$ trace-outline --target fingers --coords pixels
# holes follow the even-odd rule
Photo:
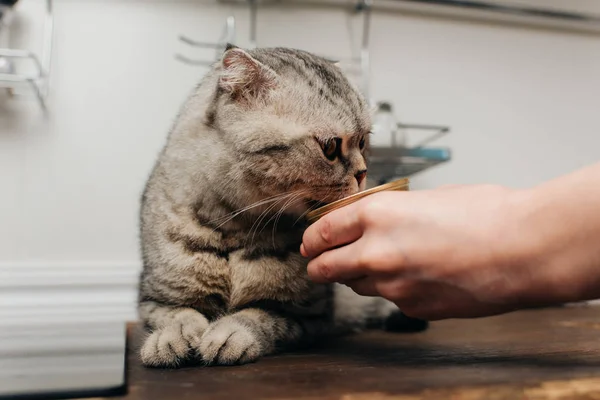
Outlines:
[[[355,203],[336,210],[326,215],[316,222],[305,231],[301,248],[301,254],[306,257],[313,258],[327,250],[350,243],[362,237],[363,227],[360,221],[358,209]]]
[[[328,251],[310,261],[307,268],[309,277],[315,282],[321,283],[332,282],[344,282],[354,280],[365,276],[367,272],[364,265],[361,265],[361,242],[354,242],[352,244]]]

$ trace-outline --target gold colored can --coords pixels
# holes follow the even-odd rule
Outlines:
[[[409,178],[403,178],[386,183],[341,199],[309,212],[306,217],[309,224],[311,224],[332,211],[355,202],[360,199],[375,193],[385,191],[409,191]]]

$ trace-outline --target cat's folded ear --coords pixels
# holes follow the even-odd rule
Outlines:
[[[277,75],[272,69],[258,61],[245,51],[237,47],[233,46],[225,51],[222,58],[222,68],[219,83],[220,87],[226,91],[237,97],[241,96],[246,99],[255,98],[259,97],[267,93],[276,86]]]

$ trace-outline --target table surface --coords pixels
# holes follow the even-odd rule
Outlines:
[[[374,331],[329,342],[307,351],[267,357],[249,365],[229,367],[190,367],[176,370],[148,369],[141,366],[137,353],[143,333],[138,325],[129,325],[128,366],[128,394],[120,399],[138,400],[169,399],[334,399],[352,400],[373,399],[377,400],[456,399],[462,400],[489,399],[600,399],[600,307],[566,307],[523,311],[490,318],[470,320],[449,320],[432,323],[428,331],[411,334],[396,334]]]

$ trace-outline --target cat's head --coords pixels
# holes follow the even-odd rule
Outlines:
[[[229,150],[233,152],[242,179],[254,183],[264,197],[293,192],[295,197],[289,196],[288,210],[301,212],[312,206],[331,202],[364,189],[366,184],[366,167],[365,152],[368,146],[371,123],[368,105],[336,64],[307,52],[283,48],[258,49],[247,51],[229,45],[216,69],[218,76],[218,86],[212,106],[207,111],[206,122],[221,134]]]

